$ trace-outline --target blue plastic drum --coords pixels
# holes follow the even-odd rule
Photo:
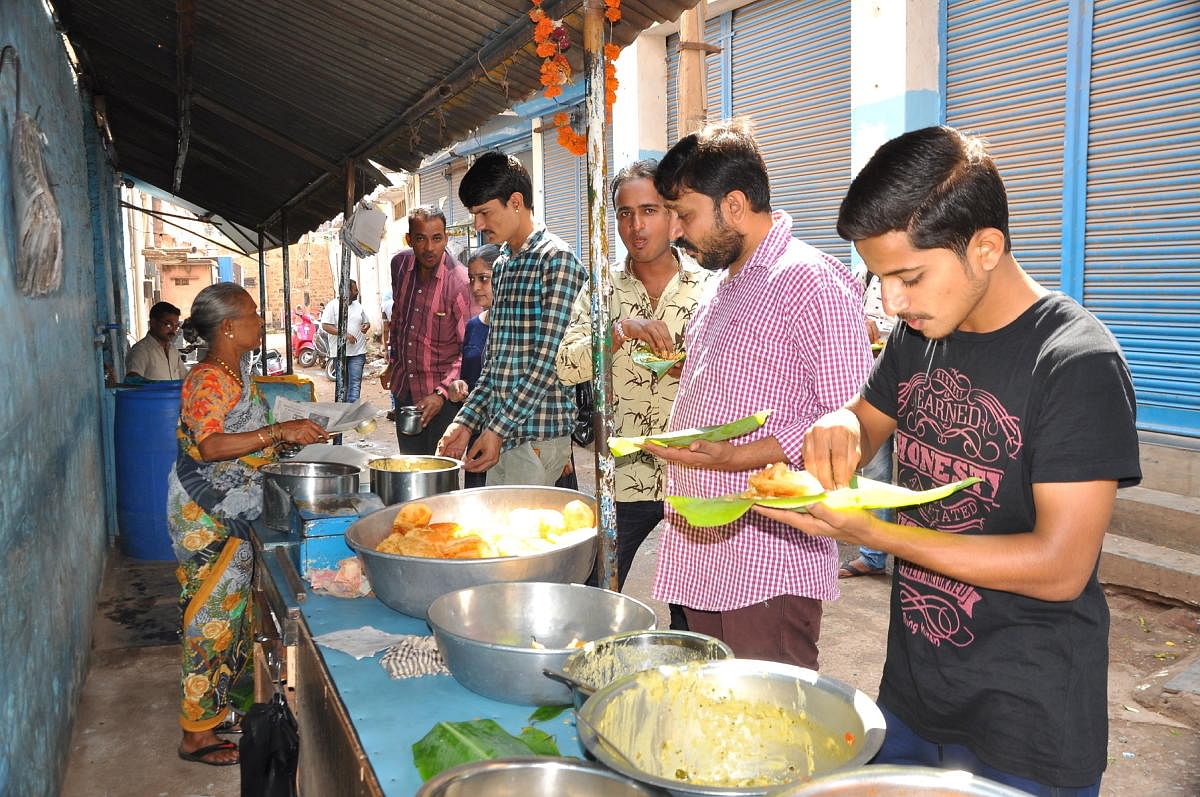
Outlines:
[[[120,548],[126,555],[143,560],[171,560],[175,558],[167,527],[167,477],[176,459],[178,448],[176,432],[180,409],[180,382],[159,382],[116,392],[115,441],[119,537]]]

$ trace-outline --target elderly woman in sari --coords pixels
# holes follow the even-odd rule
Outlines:
[[[248,538],[249,525],[261,512],[261,476],[256,469],[275,458],[275,447],[281,443],[305,444],[326,440],[323,428],[307,419],[273,424],[266,405],[250,376],[250,352],[259,344],[263,327],[254,300],[241,286],[222,282],[202,290],[193,302],[190,320],[209,347],[207,357],[191,369],[182,386],[178,458],[168,478],[168,525],[179,567],[183,636],[180,758],[221,767],[238,763],[237,745],[216,736],[217,727],[228,714],[229,692],[244,670],[252,643],[250,593],[254,557]]]

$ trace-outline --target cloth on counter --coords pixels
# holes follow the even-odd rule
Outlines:
[[[433,674],[450,674],[437,646],[435,638],[431,636],[406,635],[384,653],[380,663],[391,678],[400,679]]]
[[[314,591],[323,592],[339,598],[352,598],[365,597],[371,593],[370,583],[357,557],[353,556],[341,560],[336,569],[310,569],[306,575]]]
[[[378,652],[405,638],[403,634],[390,634],[371,626],[363,626],[357,629],[343,629],[326,633],[315,637],[313,641],[323,646],[344,652],[358,659],[374,656]]]

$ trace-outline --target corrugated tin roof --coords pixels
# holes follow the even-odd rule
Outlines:
[[[534,54],[528,0],[72,0],[53,0],[59,19],[78,56],[93,95],[103,97],[121,171],[167,190],[172,190],[178,135],[176,6],[194,5],[190,144],[177,195],[245,227],[261,227],[274,241],[280,238],[279,210],[288,205],[290,239],[340,213],[345,205],[344,163],[369,159],[393,169],[413,169],[423,157],[454,143],[495,114],[538,91],[540,59]],[[675,19],[698,0],[622,0],[623,19],[613,27],[612,39],[624,46],[653,23]],[[577,71],[582,69],[581,0],[546,0],[543,7],[553,17],[564,16],[574,44],[567,53]],[[359,170],[358,196],[377,186],[378,175]]]

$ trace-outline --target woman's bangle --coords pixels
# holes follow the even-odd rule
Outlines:
[[[273,442],[277,444],[280,442],[280,439],[276,424],[271,424],[268,428],[270,436]]]
[[[261,428],[255,432],[258,439],[261,448],[267,448],[268,443],[265,437]]]

